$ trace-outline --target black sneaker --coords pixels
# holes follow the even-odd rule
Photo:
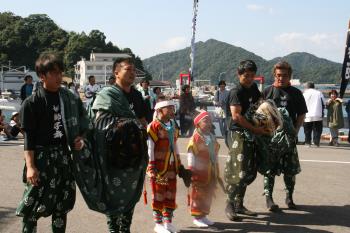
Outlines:
[[[293,200],[292,196],[287,195],[285,201],[285,202],[289,209],[293,209],[293,210],[297,209],[297,208]]]
[[[247,209],[245,206],[242,205],[237,208],[236,209],[236,213],[249,216],[255,216],[259,215],[257,213]]]
[[[225,209],[225,213],[228,219],[232,221],[239,221],[242,219],[236,214],[234,206],[229,202],[228,201]]]
[[[279,206],[276,204],[274,202],[272,198],[273,197],[266,196],[266,205],[268,210],[272,212],[278,211],[279,210]]]

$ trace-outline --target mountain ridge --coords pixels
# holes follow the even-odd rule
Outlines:
[[[268,83],[272,83],[272,69],[274,64],[280,60],[284,60],[290,63],[293,69],[293,78],[302,80],[300,82],[311,81],[318,83],[339,83],[341,79],[340,77],[342,64],[331,61],[324,58],[320,58],[312,54],[305,52],[294,52],[282,57],[278,57],[268,60],[254,53],[243,48],[213,39],[209,39],[204,42],[200,41],[196,43],[196,55],[194,69],[194,76],[195,80],[209,79],[213,83],[217,83],[220,73],[225,73],[220,77],[229,82],[237,82],[236,68],[241,60],[250,59],[257,63],[258,68],[257,75],[263,75]],[[186,73],[190,65],[190,46],[186,48],[153,56],[143,60],[144,66],[154,79],[160,80],[162,66],[164,80],[169,80],[173,82],[178,78],[180,73]]]

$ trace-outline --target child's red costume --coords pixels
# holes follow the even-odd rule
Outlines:
[[[197,128],[190,140],[188,147],[188,165],[192,173],[192,185],[190,205],[191,211],[191,215],[197,217],[202,217],[208,215],[210,211],[211,202],[219,175],[218,158],[218,153],[220,145],[216,140],[214,135],[203,135]]]

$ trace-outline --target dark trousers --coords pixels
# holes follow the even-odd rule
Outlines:
[[[264,190],[265,196],[267,196],[272,197],[275,181],[275,175],[268,174],[270,175],[264,175]],[[285,192],[286,190],[287,195],[292,196],[294,191],[296,176],[294,175],[284,174]]]
[[[52,222],[51,226],[52,230],[53,233],[65,233],[67,221],[67,215],[66,213],[62,214],[57,213],[53,213],[52,216]],[[36,233],[37,231],[37,220],[35,219],[29,219],[25,217],[23,219],[22,233]]]
[[[228,130],[227,129],[226,118],[220,118],[222,117],[218,118],[219,128],[220,126],[220,131],[222,135],[223,138],[226,138],[227,132]]]
[[[228,145],[230,145],[229,158],[227,159],[224,171],[224,176],[226,183],[226,189],[228,198],[230,203],[243,203],[244,198],[247,186],[252,183],[255,179],[257,175],[257,169],[256,150],[254,142],[249,141],[246,137],[243,132],[235,131],[228,131]]]
[[[304,128],[305,140],[305,144],[311,144],[311,136],[312,134],[312,139],[314,144],[317,145],[319,145],[323,127],[323,123],[322,120],[320,121],[306,122],[305,121],[303,126]]]
[[[130,228],[131,226],[134,209],[131,210],[131,211],[124,213],[116,215],[107,215],[107,222],[108,228],[110,233],[130,233]]]
[[[189,118],[189,116],[185,114],[180,114],[180,126],[181,136],[192,136],[194,130],[193,119],[191,118]],[[188,131],[188,135],[187,133]]]

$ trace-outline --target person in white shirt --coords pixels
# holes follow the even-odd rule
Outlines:
[[[313,82],[307,82],[305,85],[305,90],[303,94],[307,107],[308,111],[306,114],[303,127],[304,127],[305,139],[305,145],[311,146],[312,142],[315,146],[319,147],[320,143],[320,140],[323,128],[323,111],[325,107],[325,100],[323,95],[321,91],[316,90]],[[312,140],[310,139],[312,134]]]
[[[85,97],[90,101],[92,101],[96,95],[96,94],[99,90],[100,92],[101,86],[95,83],[95,77],[92,75],[88,77],[89,84],[85,87]]]
[[[153,119],[153,116],[155,104],[155,96],[151,88],[149,88],[150,83],[149,82],[147,79],[142,79],[140,83],[141,88],[140,88],[139,92],[140,91],[144,100],[146,109],[146,119],[149,124]]]

